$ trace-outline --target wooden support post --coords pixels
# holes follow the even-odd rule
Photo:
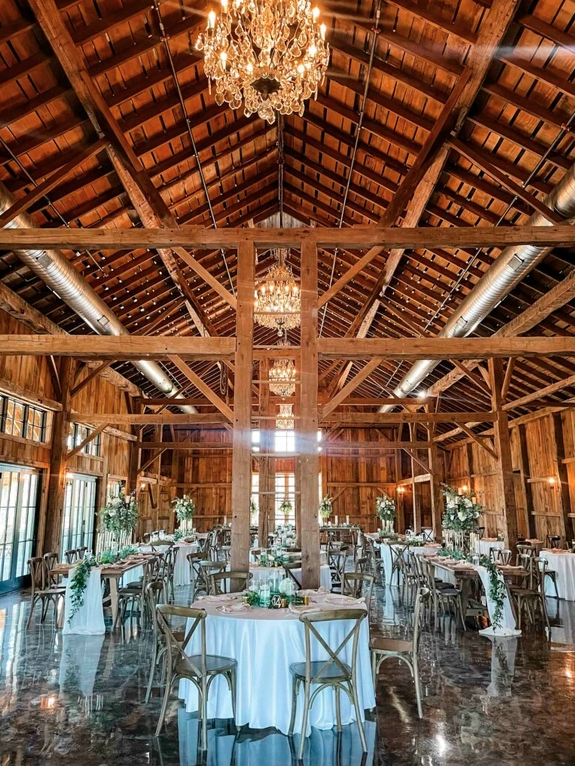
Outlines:
[[[502,358],[488,359],[488,365],[492,398],[492,408],[497,417],[494,423],[495,447],[499,460],[495,463],[503,501],[502,511],[504,518],[506,542],[508,548],[513,549],[516,543],[518,531],[516,506],[508,420],[507,414],[502,408],[503,404],[502,393],[504,378],[503,362]]]
[[[63,357],[60,361],[60,378],[62,410],[54,413],[52,431],[52,444],[48,490],[47,515],[43,550],[47,552],[51,551],[59,552],[61,529],[65,496],[67,457],[68,451],[67,444],[68,440],[70,405],[70,394],[74,363],[70,357]]]
[[[253,344],[253,297],[255,273],[255,249],[253,243],[241,242],[238,248],[238,273],[236,329],[237,343],[235,358],[234,405],[233,418],[232,498],[231,563],[231,570],[249,572],[251,472],[251,424]]]
[[[565,451],[561,412],[552,413],[554,443],[555,448],[552,453],[555,457],[556,461],[557,480],[555,486],[555,491],[558,492],[557,507],[562,517],[563,533],[569,545],[574,538],[574,531],[573,518],[570,517],[570,504],[569,489],[567,465],[563,462],[566,456]]]
[[[525,513],[526,517],[525,524],[525,529],[529,537],[533,539],[537,538],[536,520],[533,514],[534,507],[533,498],[532,486],[529,480],[531,476],[528,447],[527,442],[526,426],[521,423],[518,427],[521,467],[521,478],[523,490],[525,498]]]
[[[299,444],[298,451],[301,456],[301,530],[300,535],[302,547],[302,584],[304,588],[318,588],[320,583],[319,531],[318,516],[318,497],[319,465],[317,442],[318,418],[318,365],[317,332],[318,297],[317,262],[317,249],[314,243],[303,241],[301,252],[301,356],[299,426],[297,431]]]
[[[443,499],[443,495],[441,489],[441,470],[440,459],[437,445],[434,441],[435,432],[432,426],[429,429],[429,439],[431,446],[428,451],[428,460],[430,471],[430,486],[431,508],[432,524],[435,540],[441,540],[442,531]],[[432,412],[434,406],[430,405],[426,405],[426,412]]]
[[[259,509],[258,542],[260,547],[267,547],[270,527],[273,523],[275,480],[275,459],[271,457],[262,457],[259,461]],[[269,420],[261,420],[260,425],[260,447],[262,452],[268,454],[274,451],[274,422]],[[270,392],[268,383],[260,383],[259,411],[261,416],[270,416],[272,412],[272,406],[270,400]],[[270,359],[264,356],[259,363],[259,375],[260,381],[267,381],[269,373]]]
[[[414,532],[421,533],[421,507],[418,502],[417,493],[417,489],[415,481],[415,462],[418,462],[413,450],[408,453],[410,456],[412,487],[413,524]],[[410,441],[414,442],[417,441],[417,424],[409,424]]]
[[[397,507],[396,505],[397,522],[396,531],[401,534],[403,534],[405,530],[404,498],[404,487],[401,492],[399,490],[402,477],[401,462],[402,453],[398,449],[394,453],[395,479],[397,490],[396,488]],[[376,521],[376,527],[378,522]]]

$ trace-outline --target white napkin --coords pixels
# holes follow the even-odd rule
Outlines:
[[[228,605],[222,605],[217,607],[217,611],[226,614],[236,613],[248,611],[252,611],[252,606],[242,602]]]

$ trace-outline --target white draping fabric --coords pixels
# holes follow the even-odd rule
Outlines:
[[[384,570],[386,583],[391,585],[392,561],[392,554],[390,549],[393,548],[398,551],[406,546],[402,544],[392,543],[391,544],[382,542],[380,545],[382,565]],[[435,554],[440,546],[437,544],[431,544],[423,546],[410,546],[409,550],[415,555],[431,555]]]
[[[272,610],[256,608],[248,614],[222,615],[208,598],[194,605],[206,609],[206,638],[210,653],[237,659],[237,708],[236,723],[258,729],[273,727],[287,735],[290,720],[292,683],[289,668],[292,663],[305,662],[304,627],[297,616],[287,610]],[[357,679],[360,707],[362,711],[375,705],[374,693],[370,667],[369,632],[367,620],[362,623],[358,652]],[[334,691],[327,689],[318,694],[310,714],[310,726],[320,729],[331,729],[335,724]],[[219,677],[212,684],[208,704],[208,718],[232,718],[231,696],[225,679]],[[353,625],[350,621],[332,621],[321,624],[319,631],[330,646],[338,647]],[[181,680],[179,694],[184,699],[188,713],[197,710],[197,692],[189,681]],[[346,696],[341,694],[342,723],[348,724],[355,720],[353,709]],[[298,702],[295,731],[300,732],[302,724],[303,695]],[[314,656],[318,659],[326,659],[325,652],[315,640],[313,644]],[[199,633],[190,643],[189,653],[199,651]],[[351,640],[342,652],[343,661],[351,660]],[[326,605],[333,609],[334,605],[326,601]]]
[[[72,613],[72,596],[71,585],[73,577],[74,568],[70,570],[66,583],[64,624],[63,629],[64,634],[96,635],[103,634],[105,630],[102,595],[101,571],[99,567],[92,567],[84,595],[84,603],[70,620],[69,618]]]
[[[83,696],[88,697],[92,696],[103,644],[105,639],[104,635],[72,635],[68,634],[63,636],[63,645],[60,663],[59,680],[60,692],[80,691]]]
[[[575,554],[566,551],[545,549],[540,551],[539,556],[548,561],[548,569],[557,573],[556,577],[557,581],[557,587],[559,598],[571,601],[575,601]],[[551,578],[545,577],[545,592],[547,596],[555,596],[555,591]]]
[[[509,637],[493,636],[492,643],[491,681],[488,687],[487,691],[490,696],[511,696],[512,692],[512,686],[515,670],[515,663],[517,647],[517,638],[513,637]]]
[[[174,586],[182,586],[189,585],[191,584],[189,563],[187,559],[187,555],[198,551],[198,543],[181,543],[176,546],[177,551],[174,569]]]
[[[477,553],[480,555],[485,555],[489,556],[492,549],[498,549],[503,550],[505,546],[504,541],[500,541],[494,538],[484,538],[477,541]]]
[[[238,741],[235,735],[226,734],[226,730],[209,727],[208,732],[208,749],[206,766],[286,766],[292,763],[292,754],[289,740],[285,735],[274,732],[262,738],[258,736],[244,739]],[[304,750],[304,763],[311,763],[315,766],[334,766],[334,752],[338,753],[337,762],[338,766],[373,766],[374,760],[376,723],[372,721],[365,721],[364,726],[368,749],[367,755],[364,761],[358,732],[355,724],[343,727],[340,739],[335,730],[313,730]],[[203,763],[198,746],[198,719],[190,715],[181,707],[178,711],[179,754],[179,766],[198,766]]]
[[[261,583],[271,580],[277,585],[286,577],[284,569],[280,567],[266,567],[250,566],[250,571],[253,575],[252,581],[252,585],[258,586]],[[324,565],[320,567],[320,585],[327,590],[331,590],[332,584],[331,572],[329,566]],[[302,573],[301,569],[295,569],[291,572],[301,585]]]

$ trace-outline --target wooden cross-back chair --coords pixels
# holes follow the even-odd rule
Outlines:
[[[253,576],[251,572],[232,571],[227,570],[216,572],[209,575],[209,595],[221,595],[226,593],[239,592],[247,589]]]
[[[160,604],[156,607],[159,629],[163,635],[166,657],[166,682],[160,714],[156,730],[156,736],[160,735],[164,723],[172,687],[179,679],[187,679],[193,683],[198,693],[198,709],[201,726],[200,742],[202,751],[207,751],[207,702],[211,684],[218,675],[222,675],[226,678],[232,697],[232,707],[234,720],[236,716],[236,660],[228,657],[207,654],[206,647],[205,611],[181,606]],[[171,617],[188,619],[183,638],[172,630],[170,623]],[[187,651],[195,632],[200,629],[200,651],[189,655]]]
[[[363,751],[367,753],[367,748],[357,687],[357,660],[360,631],[363,622],[367,616],[367,610],[358,608],[326,610],[304,613],[299,618],[304,625],[305,647],[305,662],[295,663],[290,666],[290,672],[292,676],[292,707],[289,731],[289,736],[293,736],[297,707],[297,703],[300,686],[304,687],[304,706],[298,758],[302,760],[310,711],[317,696],[324,690],[334,688],[337,732],[342,732],[341,720],[340,697],[341,692],[346,694],[354,708]],[[324,623],[346,621],[354,623],[336,649],[330,646],[316,626]],[[314,660],[312,645],[325,653],[326,659]],[[351,663],[345,662],[343,658],[344,652],[351,641]]]
[[[36,604],[41,603],[41,623],[45,621],[49,605],[52,603],[54,607],[55,621],[57,620],[58,601],[65,596],[65,586],[52,584],[47,562],[45,558],[41,557],[33,557],[28,560],[31,582],[30,609],[26,625],[27,630],[29,628],[33,615]]]
[[[342,587],[342,593],[348,595],[357,599],[365,597],[367,610],[370,611],[372,592],[375,578],[371,573],[357,572],[346,572],[343,574]]]

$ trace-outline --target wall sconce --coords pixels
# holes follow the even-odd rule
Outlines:
[[[467,485],[463,485],[460,489],[461,494],[462,493],[466,493],[468,491],[468,487]]]
[[[397,489],[398,494],[403,494],[405,492],[405,488],[402,486],[398,486]]]
[[[552,476],[547,479],[547,480],[549,484],[552,488],[555,486],[556,482],[556,480],[554,476]]]
[[[146,484],[145,483],[141,483],[140,486],[140,491],[144,491],[146,486]]]

